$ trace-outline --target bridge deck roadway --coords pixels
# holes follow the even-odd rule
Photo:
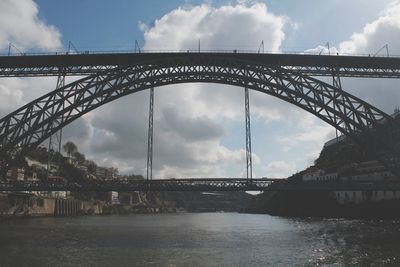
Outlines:
[[[100,181],[83,184],[43,183],[44,182],[0,182],[0,191],[72,191],[167,191],[360,191],[373,191],[382,190],[391,191],[400,190],[400,183],[387,184],[368,182],[339,183],[337,182],[315,183],[305,183],[293,184],[284,179],[254,179],[251,183],[245,179],[170,179],[168,180],[156,180],[148,181],[142,180],[120,181]]]
[[[239,53],[203,52],[199,53],[191,52],[184,53],[180,52],[174,53],[93,53],[73,54],[39,55],[0,56],[0,77],[54,76],[62,72],[68,75],[86,75],[118,66],[133,65],[142,63],[146,64],[164,59],[189,59],[195,62],[200,62],[206,58],[219,59],[231,59],[267,66],[280,66],[302,72],[302,73],[315,76],[331,76],[334,69],[337,74],[346,77],[400,78],[400,58],[396,57],[345,56],[308,55],[302,54],[271,54]]]

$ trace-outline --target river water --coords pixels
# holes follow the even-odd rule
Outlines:
[[[286,218],[263,215],[228,213],[186,213],[184,214],[157,214],[114,216],[97,216],[54,218],[42,218],[11,220],[0,222],[0,266],[162,266],[341,266],[400,265],[400,221],[384,221],[309,219]]]

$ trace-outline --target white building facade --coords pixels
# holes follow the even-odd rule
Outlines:
[[[386,200],[393,200],[400,199],[400,191],[385,191],[381,190],[379,191],[336,191],[334,192],[334,196],[336,200],[339,204],[359,204],[365,202],[371,201],[374,202]]]

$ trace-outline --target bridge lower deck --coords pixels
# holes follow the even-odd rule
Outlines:
[[[291,183],[284,179],[255,179],[251,180],[245,179],[162,179],[149,181],[143,180],[130,180],[96,181],[83,184],[73,183],[28,182],[0,182],[0,191],[101,191],[194,191],[375,191],[379,190],[392,191],[400,190],[400,183],[385,183],[363,182],[341,183],[343,182],[309,183]]]

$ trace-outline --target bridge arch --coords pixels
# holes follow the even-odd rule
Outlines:
[[[90,75],[51,92],[29,103],[6,116],[0,120],[0,153],[3,157],[10,151],[17,149],[22,153],[38,145],[51,135],[81,116],[96,108],[121,97],[149,88],[181,83],[216,83],[244,87],[274,96],[299,107],[313,114],[334,127],[361,145],[367,145],[375,153],[378,158],[382,158],[383,148],[393,150],[394,136],[400,128],[389,115],[360,99],[342,90],[324,82],[296,71],[279,66],[266,66],[255,62],[226,57],[216,59],[210,56],[191,58],[175,57],[149,60],[130,65],[120,66]]]

